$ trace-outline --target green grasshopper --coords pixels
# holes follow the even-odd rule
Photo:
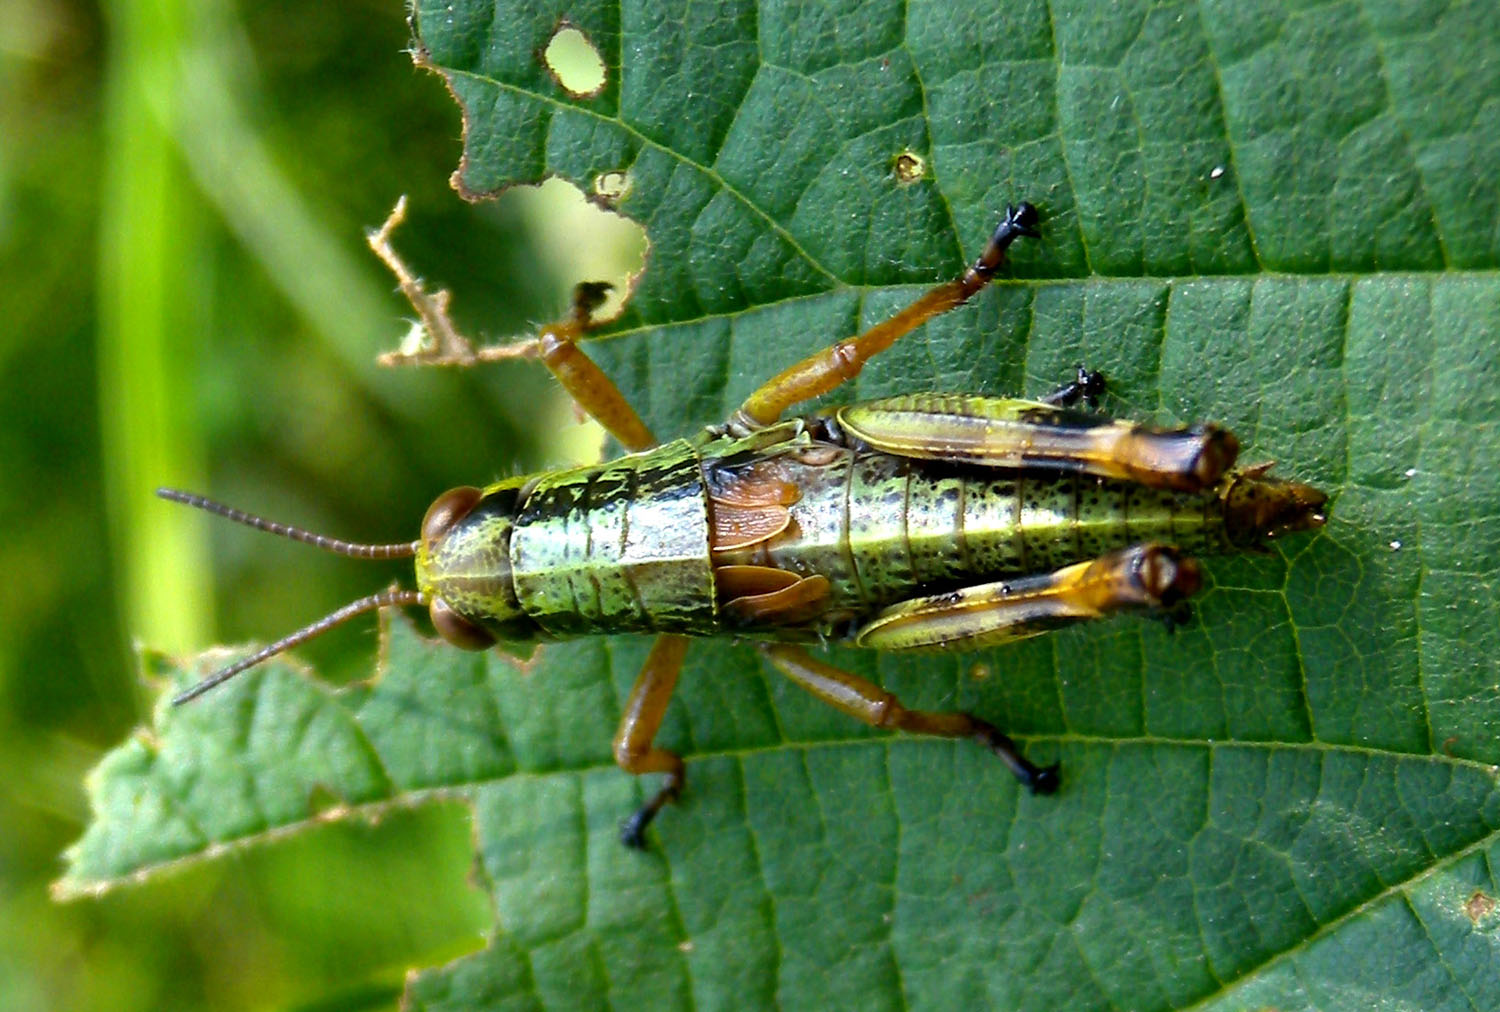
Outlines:
[[[569,317],[542,330],[533,350],[577,402],[632,452],[614,461],[447,491],[429,507],[416,542],[387,545],[355,545],[266,521],[200,497],[163,488],[160,495],[339,553],[366,558],[415,557],[416,590],[390,590],[361,599],[208,677],[173,699],[178,705],[359,613],[389,606],[425,605],[440,636],[456,646],[482,650],[499,642],[645,632],[659,634],[627,701],[614,742],[615,761],[630,774],[665,774],[665,784],[621,825],[623,843],[642,848],[647,824],[686,784],[682,758],[654,743],[691,637],[726,636],[754,643],[772,665],[819,699],[872,726],[976,741],[998,756],[1029,791],[1050,795],[1060,786],[1059,766],[1035,766],[999,728],[969,713],[912,710],[877,685],[814,658],[803,645],[834,639],[874,650],[976,650],[1119,612],[1147,612],[1172,620],[1201,583],[1194,554],[1262,549],[1267,539],[1323,525],[1327,496],[1311,486],[1268,476],[1269,464],[1236,469],[1237,439],[1217,424],[1155,429],[1076,410],[1099,397],[1103,378],[1080,367],[1076,379],[1039,401],[942,394],[911,394],[787,419],[787,410],[854,377],[868,360],[931,318],[964,304],[992,279],[1016,238],[1037,236],[1038,210],[1026,203],[1009,208],[974,265],[867,332],[818,352],[761,385],[727,421],[689,438],[659,444],[616,386],[577,346],[605,286],[580,285]],[[399,263],[385,253],[410,297],[422,293]]]

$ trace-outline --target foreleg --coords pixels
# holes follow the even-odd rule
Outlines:
[[[445,290],[429,293],[392,247],[390,239],[395,228],[405,219],[405,198],[400,198],[385,223],[367,236],[370,247],[395,276],[402,291],[419,316],[418,342],[380,357],[381,364],[471,365],[478,362],[517,358],[539,358],[578,405],[632,452],[656,446],[656,439],[616,385],[578,347],[575,340],[591,327],[592,314],[602,303],[611,286],[602,282],[585,282],[576,286],[570,315],[543,328],[538,337],[506,345],[478,347],[456,329],[448,313],[450,294]]]

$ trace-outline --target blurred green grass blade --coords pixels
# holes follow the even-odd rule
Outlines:
[[[202,473],[203,445],[190,408],[197,335],[190,315],[202,301],[204,280],[196,266],[205,262],[197,210],[175,149],[171,126],[183,93],[174,55],[182,43],[184,4],[116,1],[106,5],[111,27],[105,102],[106,151],[99,253],[99,394],[106,494],[125,632],[165,646],[182,647],[202,642],[211,626],[212,605],[204,545],[183,517],[162,508],[151,491],[166,475],[180,481]]]
[[[178,66],[181,88],[187,97],[176,111],[176,138],[184,162],[204,198],[264,270],[312,332],[346,364],[356,381],[363,379],[377,394],[384,388],[388,405],[400,412],[402,402],[388,392],[391,385],[373,381],[372,353],[381,347],[381,334],[399,332],[398,305],[389,294],[394,287],[365,253],[361,237],[332,235],[275,159],[251,122],[249,85],[254,79],[230,5],[215,0],[192,6],[193,45],[183,48]]]
[[[211,318],[213,252],[209,216],[217,216],[276,285],[309,329],[346,367],[349,377],[399,417],[419,411],[421,398],[399,379],[373,369],[370,359],[384,332],[396,333],[399,311],[373,262],[365,265],[359,236],[333,236],[280,168],[250,122],[245,84],[252,81],[231,6],[215,2],[183,5],[118,2],[108,8],[112,21],[107,118],[109,142],[100,248],[100,394],[108,489],[126,634],[166,647],[205,643],[214,624],[203,519],[163,507],[149,493],[161,481],[192,482],[205,471],[198,419],[192,409],[198,346],[213,339],[204,321]]]

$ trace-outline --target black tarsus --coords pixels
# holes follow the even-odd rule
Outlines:
[[[626,847],[637,850],[646,850],[645,831],[658,813],[666,804],[676,801],[681,792],[682,784],[674,777],[650,799],[623,821],[620,825],[620,840]]]
[[[1007,206],[1006,212],[983,251],[961,280],[965,293],[964,300],[986,283],[1004,262],[1007,249],[1019,237],[1041,238],[1040,233],[1036,227],[1040,220],[1040,215],[1035,206],[1025,201],[1016,205]]]
[[[1040,240],[1041,235],[1037,227],[1040,221],[1040,214],[1037,208],[1029,202],[1024,201],[1016,205],[1008,205],[1005,215],[997,229],[994,238],[996,242],[1008,244],[1020,235]]]
[[[1013,741],[995,726],[971,716],[978,728],[974,738],[1000,758],[1019,782],[1035,795],[1050,795],[1056,793],[1060,786],[1060,762],[1044,767],[1039,767],[1027,760]]]
[[[572,310],[575,322],[584,327],[590,324],[593,312],[603,304],[614,287],[612,283],[600,281],[587,281],[577,284],[574,289]]]
[[[1070,407],[1082,401],[1092,410],[1097,410],[1099,398],[1103,395],[1106,384],[1105,376],[1100,372],[1089,370],[1080,363],[1076,368],[1076,378],[1039,399],[1044,403],[1060,407]]]
[[[1054,794],[1059,790],[1061,781],[1060,774],[1060,763],[1053,763],[1045,767],[1036,768],[1031,780],[1026,784],[1031,794],[1045,796]]]

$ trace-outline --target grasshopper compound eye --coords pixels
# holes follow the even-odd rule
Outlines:
[[[460,521],[469,514],[484,496],[480,489],[472,486],[460,486],[449,490],[437,498],[427,510],[421,526],[422,541],[428,545],[444,536]]]
[[[426,512],[421,527],[423,552],[430,554],[435,543],[439,542],[459,523],[470,514],[483,497],[482,489],[471,486],[458,486],[444,493],[435,500]],[[494,645],[498,639],[493,633],[463,615],[441,597],[434,596],[429,606],[429,615],[436,630],[446,642],[463,649],[482,650]]]
[[[445,641],[462,649],[483,650],[503,639],[530,639],[537,632],[520,605],[511,570],[511,543],[524,482],[502,482],[485,489],[461,485],[441,494],[430,506],[421,525],[422,536],[415,559],[416,584],[428,606],[433,626]]]
[[[429,614],[435,628],[445,641],[462,649],[475,650],[484,650],[496,644],[497,638],[493,633],[462,615],[441,598],[436,598],[429,604]]]

